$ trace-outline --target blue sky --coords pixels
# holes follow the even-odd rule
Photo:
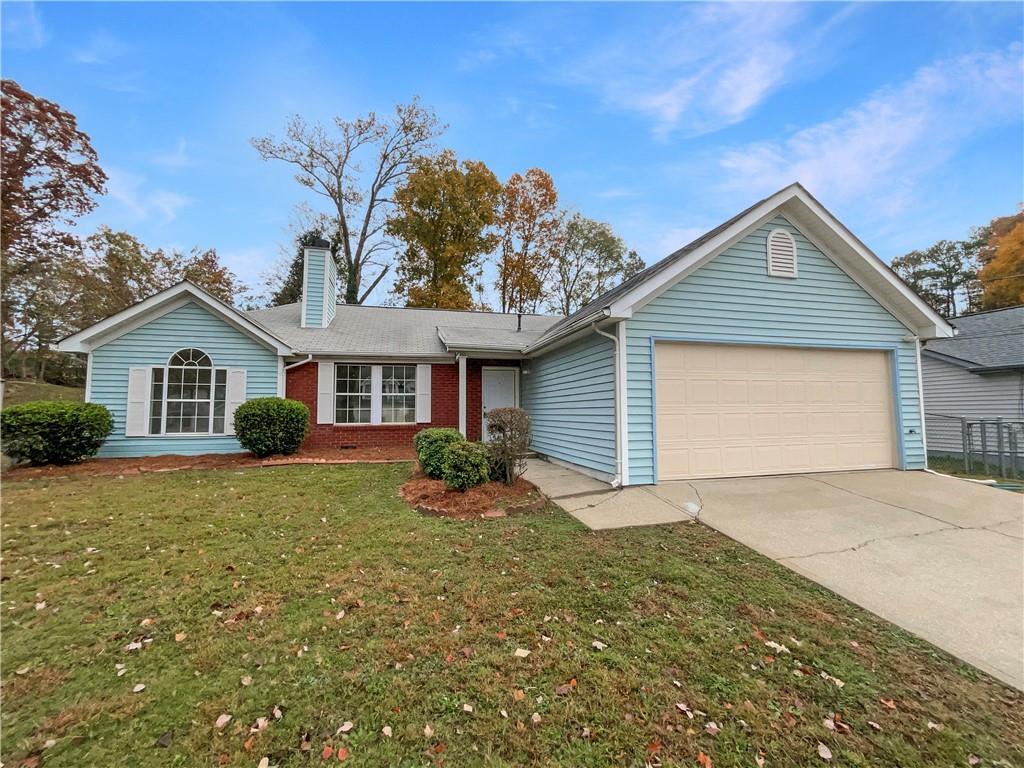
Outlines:
[[[262,162],[248,139],[280,130],[293,112],[315,121],[386,111],[418,94],[450,126],[440,142],[463,157],[484,160],[500,178],[536,165],[552,173],[563,205],[609,222],[650,264],[772,191],[798,179],[885,260],[943,238],[963,238],[970,227],[1015,211],[1024,197],[1024,75],[1022,71],[1022,4],[567,4],[176,4],[2,3],[2,74],[76,114],[110,178],[108,194],[79,227],[85,235],[101,223],[132,232],[154,247],[215,247],[228,265],[253,287],[280,256],[296,203],[317,203],[283,165]],[[388,299],[383,285],[372,303]]]

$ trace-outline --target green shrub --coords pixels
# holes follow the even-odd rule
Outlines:
[[[234,427],[236,435],[242,447],[259,457],[263,457],[273,454],[292,454],[298,449],[307,434],[309,422],[309,408],[299,401],[275,397],[264,397],[248,400],[237,407],[234,417]]]
[[[0,412],[0,435],[3,452],[16,461],[27,461],[33,464],[68,464],[77,462],[94,455],[113,429],[113,420],[109,411],[100,404],[68,401],[35,401],[9,407]]]
[[[428,428],[420,431],[413,438],[414,446],[419,460],[425,474],[432,478],[437,479],[442,478],[444,453],[447,447],[453,444],[464,443],[465,439],[457,429],[447,428]]]
[[[531,441],[531,420],[526,411],[520,408],[509,407],[492,409],[487,414],[491,479],[511,485],[526,471],[526,457]]]
[[[464,441],[450,444],[445,450],[442,465],[442,478],[450,489],[462,491],[488,481],[490,471],[487,447],[481,444]]]

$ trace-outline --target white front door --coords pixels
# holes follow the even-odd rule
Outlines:
[[[487,427],[487,414],[491,409],[506,407],[517,407],[517,397],[518,369],[510,367],[484,367],[482,373],[482,440],[486,442],[488,438]]]

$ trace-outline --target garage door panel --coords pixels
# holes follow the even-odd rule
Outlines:
[[[894,424],[888,356],[886,352],[730,345],[658,343],[656,349],[658,479],[731,476],[892,467],[895,462]]]

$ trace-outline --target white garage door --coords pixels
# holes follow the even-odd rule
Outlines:
[[[894,467],[896,458],[891,378],[888,352],[660,342],[656,344],[656,419],[659,480],[775,474]]]

